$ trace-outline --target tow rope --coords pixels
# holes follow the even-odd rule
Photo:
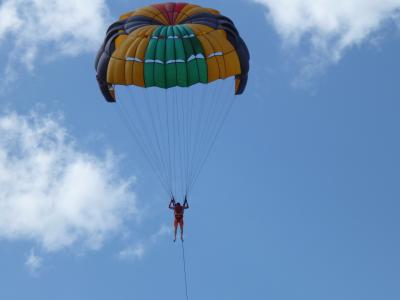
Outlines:
[[[182,253],[183,265],[184,277],[185,287],[186,299],[188,300],[188,295],[187,278],[186,267],[185,252],[183,240],[182,241]]]

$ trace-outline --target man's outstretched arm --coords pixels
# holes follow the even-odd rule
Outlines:
[[[189,207],[188,202],[186,197],[185,195],[184,206],[183,204],[184,209],[188,209]]]
[[[174,198],[172,198],[169,204],[169,209],[174,209],[175,203],[175,202]]]

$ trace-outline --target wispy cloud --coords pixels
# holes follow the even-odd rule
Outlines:
[[[145,251],[145,247],[143,243],[138,243],[133,246],[130,246],[120,251],[118,255],[120,259],[125,260],[131,260],[129,261],[136,260],[141,260],[144,255]]]
[[[32,275],[37,275],[37,274],[39,270],[42,266],[42,258],[36,255],[34,250],[32,248],[29,255],[26,260],[25,264],[29,271]]]
[[[147,250],[156,244],[164,237],[172,233],[171,227],[164,224],[162,224],[157,232],[151,235],[146,239],[133,245],[129,246],[122,250],[118,254],[118,258],[122,260],[136,261],[143,258]]]
[[[74,140],[61,125],[59,120],[51,116],[40,116],[33,114],[26,116],[15,113],[0,114],[0,238],[12,240],[30,240],[40,245],[43,250],[50,252],[70,247],[79,247],[79,249],[97,249],[101,247],[108,236],[121,230],[125,219],[137,217],[136,196],[132,189],[134,178],[121,178],[118,172],[117,161],[111,153],[102,157],[78,149]]]
[[[89,1],[73,0],[3,0],[0,5],[0,47],[9,53],[5,71],[5,79],[11,81],[16,76],[15,69],[15,64],[22,64],[30,70],[34,68],[36,60],[42,60],[61,55],[76,55],[82,53],[95,51],[99,47],[106,28],[108,11],[105,0],[93,0]]]
[[[162,224],[157,232],[150,236],[150,240],[153,244],[157,243],[160,239],[168,235],[171,235],[172,231],[171,226],[165,225],[167,224]]]
[[[281,0],[252,0],[263,5],[267,8],[266,16],[276,29],[287,46],[297,46],[301,43],[309,46],[307,50],[310,54],[303,62],[302,76],[309,76],[328,65],[339,61],[346,50],[354,46],[371,40],[378,31],[388,22],[392,21],[396,22],[400,20],[400,0]]]

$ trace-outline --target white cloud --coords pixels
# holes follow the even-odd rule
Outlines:
[[[118,254],[119,259],[123,260],[127,260],[134,261],[142,259],[144,256],[146,251],[153,245],[159,242],[161,238],[171,234],[172,230],[171,231],[171,226],[169,226],[162,224],[157,232],[153,234],[147,239],[132,246],[128,246],[128,247],[120,251]]]
[[[75,55],[86,52],[91,52],[97,50],[105,33],[108,11],[105,0],[93,0],[89,1],[73,0],[4,0],[0,5],[0,46],[7,47],[9,53],[9,61],[6,71],[11,72],[13,63],[18,62],[23,64],[30,69],[33,69],[36,58],[44,59],[60,55]]]
[[[162,224],[157,232],[150,236],[150,241],[155,244],[156,243],[160,240],[159,239],[167,235],[170,235],[172,232],[171,226],[170,226],[163,224]]]
[[[36,275],[38,271],[42,266],[42,258],[36,255],[33,249],[30,252],[29,256],[28,256],[26,261],[25,264],[29,270],[32,275]]]
[[[79,150],[59,121],[51,116],[41,117],[37,115],[24,116],[14,113],[0,114],[0,239],[19,240],[30,240],[40,244],[45,251],[56,251],[64,248],[76,246],[91,249],[98,249],[109,235],[121,229],[126,218],[137,216],[136,197],[132,189],[134,178],[121,179],[117,172],[115,159],[110,153],[103,158]]]
[[[373,38],[373,34],[378,32],[387,21],[399,21],[400,0],[252,0],[263,5],[268,9],[267,13],[267,17],[274,26],[284,41],[286,45],[298,45],[301,41],[306,41],[310,47],[311,54],[306,61],[309,64],[304,71],[309,72],[314,68],[323,67],[324,64],[336,63],[340,60],[345,50]]]
[[[138,244],[126,248],[120,251],[118,257],[122,260],[132,260],[130,261],[137,260],[141,260],[144,255],[145,251],[145,247],[143,243],[138,243]]]

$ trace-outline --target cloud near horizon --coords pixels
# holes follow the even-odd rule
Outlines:
[[[125,220],[140,216],[136,203],[136,195],[132,189],[135,178],[121,178],[118,172],[118,162],[111,153],[102,157],[78,149],[74,140],[61,125],[59,120],[51,116],[40,116],[34,113],[27,116],[11,112],[0,116],[0,239],[31,241],[39,245],[43,251],[52,252],[73,247],[92,250],[99,249],[110,235],[118,233],[123,228]],[[35,266],[36,260],[31,260],[30,266]]]
[[[307,46],[308,57],[303,60],[302,75],[309,76],[328,65],[336,63],[342,58],[346,50],[363,43],[372,41],[383,27],[390,22],[396,23],[400,22],[400,0],[281,0],[251,0],[265,6],[267,10],[266,17],[273,25],[287,47],[303,45]]]

